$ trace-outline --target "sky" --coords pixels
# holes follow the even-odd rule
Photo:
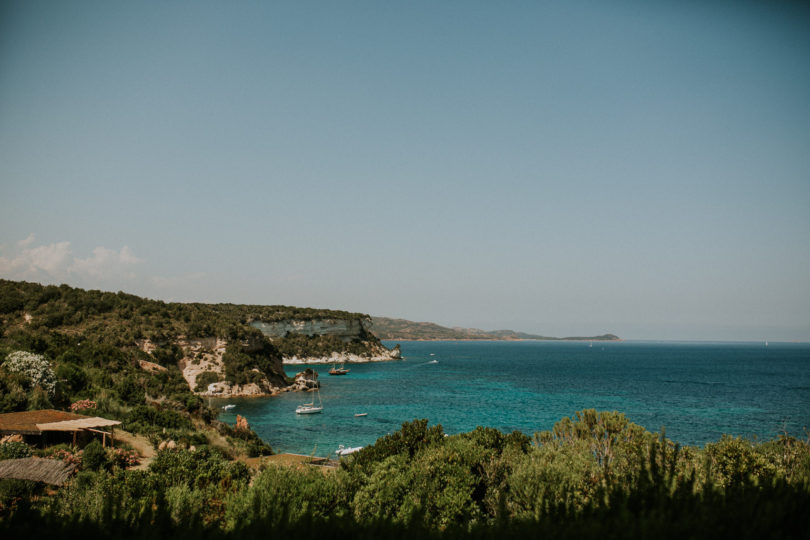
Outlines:
[[[70,2],[0,1],[0,277],[138,294],[161,300],[277,304],[340,309],[454,326],[515,330],[559,336],[613,333],[627,339],[810,340],[810,8],[806,3],[734,1],[278,2]]]

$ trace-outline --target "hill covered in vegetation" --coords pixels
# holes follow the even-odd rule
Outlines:
[[[543,340],[566,341],[617,341],[621,339],[617,336],[612,334],[607,334],[596,336],[579,336],[559,338],[506,330],[485,331],[485,330],[457,327],[449,328],[430,322],[419,322],[375,316],[372,320],[373,324],[372,331],[379,338],[385,340]]]
[[[271,394],[288,386],[281,364],[285,358],[313,358],[347,354],[372,357],[388,353],[376,337],[366,331],[367,315],[342,311],[282,306],[185,303],[167,303],[120,292],[88,291],[63,285],[58,286],[0,280],[0,351],[16,348],[37,352],[48,352],[54,360],[64,359],[72,364],[89,354],[85,349],[98,347],[107,352],[113,368],[128,365],[164,372],[171,378],[179,371],[193,391],[204,392],[209,384],[221,382],[220,393],[227,395],[254,395]],[[291,330],[279,335],[266,335],[257,325],[290,325]],[[296,332],[294,328],[316,320],[319,331]],[[329,327],[350,327],[354,329],[352,333],[334,334]]]

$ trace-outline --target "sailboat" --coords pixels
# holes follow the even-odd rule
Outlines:
[[[318,400],[318,406],[315,405],[314,400],[310,403],[306,403],[298,406],[295,410],[296,414],[311,414],[320,413],[323,411],[323,407],[319,390],[317,390]]]
[[[336,368],[336,363],[334,363],[332,368],[327,372],[331,375],[343,375],[347,374],[350,370],[349,369],[345,369],[344,365],[346,364],[342,363],[340,368]]]

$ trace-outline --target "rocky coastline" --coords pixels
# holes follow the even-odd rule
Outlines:
[[[285,365],[308,364],[358,363],[382,362],[398,360],[402,358],[399,344],[392,349],[388,349],[384,347],[375,347],[369,355],[361,355],[349,353],[344,353],[334,352],[327,356],[300,356],[285,357],[281,360]]]

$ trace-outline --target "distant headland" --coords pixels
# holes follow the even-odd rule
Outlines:
[[[552,337],[507,330],[486,331],[478,329],[457,327],[449,328],[430,322],[416,322],[403,319],[397,319],[374,316],[372,320],[372,333],[382,340],[422,340],[427,341],[436,340],[497,340],[508,341],[531,340],[568,341],[622,341],[619,337],[613,334],[607,334],[592,336]]]

